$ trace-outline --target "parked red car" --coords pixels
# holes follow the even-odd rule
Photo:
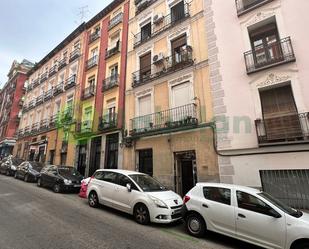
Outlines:
[[[87,188],[91,178],[89,177],[90,178],[83,179],[81,183],[81,189],[80,187],[79,197],[83,198],[87,198]]]

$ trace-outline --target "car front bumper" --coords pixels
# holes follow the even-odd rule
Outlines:
[[[61,184],[61,190],[66,191],[75,191],[73,192],[77,191],[76,192],[80,191],[81,185],[79,184],[73,184],[67,185],[63,184],[62,186]]]
[[[150,210],[150,216],[151,222],[156,223],[166,224],[175,222],[183,218],[183,208],[181,207],[176,209],[166,208],[161,208],[155,207],[154,209],[153,207],[152,213]]]

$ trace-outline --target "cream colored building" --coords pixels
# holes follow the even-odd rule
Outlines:
[[[213,145],[213,132],[210,127],[213,117],[209,78],[208,54],[207,50],[204,7],[203,1],[197,0],[188,1],[178,0],[142,0],[130,2],[129,34],[127,64],[125,115],[126,128],[124,144],[126,147],[124,155],[124,168],[144,172],[154,176],[167,186],[181,194],[185,194],[190,189],[199,181],[218,181],[219,177],[216,154]]]

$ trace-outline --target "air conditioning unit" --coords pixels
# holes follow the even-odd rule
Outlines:
[[[153,56],[153,63],[156,63],[154,64],[162,62],[164,58],[164,57],[163,53],[159,53],[159,54]]]
[[[153,18],[153,22],[154,24],[158,24],[162,22],[164,17],[162,13],[158,14],[156,14]]]

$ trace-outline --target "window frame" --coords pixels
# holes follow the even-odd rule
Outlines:
[[[224,187],[209,186],[205,186],[202,188],[203,194],[203,198],[204,196],[205,200],[211,201],[219,204],[230,206],[232,206],[232,189]],[[229,191],[229,203],[228,203],[221,201],[213,199],[211,199],[206,196],[205,189],[208,189],[206,188],[211,189],[218,189],[219,192],[218,192],[221,196],[221,198],[225,196],[224,195],[220,193],[220,190]]]

